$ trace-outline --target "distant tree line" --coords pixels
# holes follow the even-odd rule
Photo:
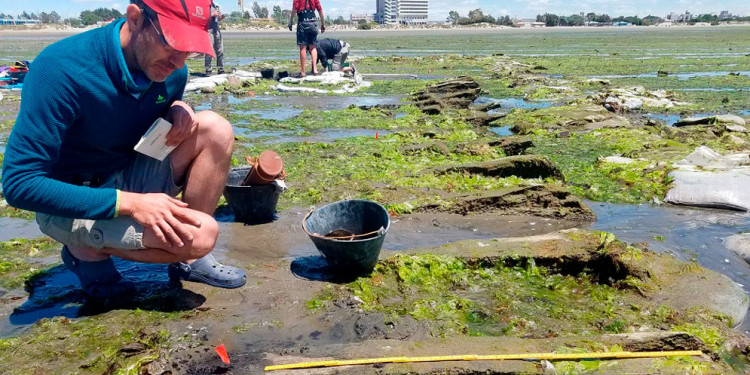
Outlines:
[[[50,12],[51,13],[42,12],[38,14],[34,13],[28,13],[25,11],[18,15],[17,19],[24,19],[39,20],[43,23],[48,24],[57,24],[64,23],[75,27],[92,25],[102,21],[106,21],[117,18],[122,18],[124,17],[122,13],[115,9],[98,8],[92,11],[90,10],[81,11],[79,18],[73,18],[61,19],[60,15],[54,11]],[[8,14],[0,13],[0,18],[15,19],[12,15]]]
[[[547,13],[536,16],[536,22],[544,22],[546,26],[581,26],[594,24],[615,24],[624,22],[639,26],[648,26],[658,24],[664,22],[663,18],[651,15],[641,18],[637,16],[621,16],[613,18],[606,14],[587,13],[584,17],[579,14],[575,14],[568,16],[559,16],[555,14]],[[693,24],[699,22],[717,24],[721,21],[717,15],[707,14],[703,14],[684,22]],[[733,21],[750,21],[750,17],[741,17],[730,19]]]
[[[544,22],[546,26],[581,26],[595,24],[615,24],[623,22],[639,26],[655,25],[664,21],[661,17],[649,15],[643,18],[636,16],[621,16],[613,18],[606,14],[587,13],[584,17],[580,14],[575,14],[568,16],[559,16],[555,14],[546,13],[535,17],[537,22]]]
[[[30,13],[30,14],[24,11],[19,15],[18,14],[18,19],[25,19],[38,20],[44,23],[60,23],[61,19],[60,15],[54,11],[50,13],[42,12],[38,14],[34,13]],[[7,19],[14,19],[13,15],[9,14],[0,13],[0,18]]]
[[[484,14],[481,9],[476,9],[468,12],[467,17],[463,17],[456,11],[450,11],[446,21],[453,25],[469,25],[483,23],[511,26],[515,23],[508,15],[502,17],[494,18],[493,16]]]

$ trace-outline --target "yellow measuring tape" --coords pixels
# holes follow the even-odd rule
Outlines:
[[[370,358],[346,360],[334,360],[265,366],[265,371],[312,368],[321,367],[329,367],[386,363],[428,362],[449,361],[503,360],[570,360],[593,359],[630,358],[647,358],[681,356],[701,356],[703,351],[693,350],[689,351],[627,352],[628,351],[615,352],[573,353],[558,354],[554,353],[540,353],[493,355],[460,355],[413,357],[396,357]]]

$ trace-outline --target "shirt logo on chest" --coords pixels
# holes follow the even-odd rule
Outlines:
[[[162,95],[158,95],[157,100],[156,98],[155,104],[159,104],[167,102],[166,101],[166,100]]]

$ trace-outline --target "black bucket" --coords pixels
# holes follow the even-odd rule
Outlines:
[[[271,69],[261,69],[260,72],[262,78],[267,79],[272,79],[274,75],[274,69],[270,68]]]
[[[257,224],[270,222],[276,219],[276,208],[280,194],[275,184],[253,185],[243,186],[239,184],[253,167],[234,168],[230,173],[224,191],[224,195],[235,216],[235,221],[242,222],[248,224]]]
[[[354,275],[362,275],[369,274],[374,268],[377,263],[380,251],[387,231],[390,225],[390,218],[385,208],[378,203],[367,200],[347,200],[333,203],[311,211],[303,220],[303,228],[334,271],[341,274]]]

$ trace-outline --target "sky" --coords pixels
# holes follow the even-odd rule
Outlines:
[[[508,0],[430,0],[428,19],[432,21],[442,21],[446,19],[449,11],[454,10],[463,16],[467,16],[470,10],[481,9],[484,14],[496,17],[508,15],[517,18],[534,18],[537,14],[550,13],[561,15],[569,15],[584,12],[605,13],[611,16],[641,16],[654,15],[663,17],[672,12],[680,12],[689,11],[694,14],[712,13],[717,14],[724,10],[740,16],[750,16],[750,0],[675,0],[671,1],[651,0],[582,0],[578,1],[564,0],[532,0],[528,1]],[[23,11],[38,13],[55,11],[64,18],[79,16],[81,11],[99,8],[114,8],[123,12],[130,1],[126,0],[1,0],[0,4],[0,12],[16,16]],[[351,13],[375,13],[376,0],[321,0],[325,16],[336,18],[340,15],[347,19]],[[278,5],[285,9],[291,8],[292,0],[256,0],[260,5],[272,10],[274,5]],[[215,0],[225,13],[238,10],[237,0]],[[254,0],[245,0],[245,9],[250,10]]]

